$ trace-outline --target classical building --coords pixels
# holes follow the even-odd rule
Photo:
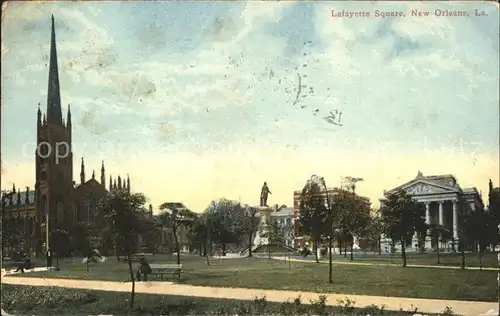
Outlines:
[[[425,220],[428,225],[438,225],[443,227],[451,232],[451,236],[450,240],[444,242],[444,248],[450,250],[455,248],[459,241],[460,224],[460,216],[465,216],[467,212],[484,211],[484,206],[481,194],[475,187],[467,188],[461,188],[453,175],[441,175],[425,176],[419,171],[416,178],[408,182],[388,191],[384,191],[384,197],[379,200],[382,207],[388,195],[402,189],[416,201],[425,205]],[[419,247],[415,236],[409,251],[417,251]],[[429,249],[433,248],[428,237],[425,243],[425,248]],[[385,244],[389,242],[385,237],[384,239]],[[386,246],[384,250],[389,251]]]
[[[300,190],[296,190],[293,195],[294,207],[294,223],[293,227],[294,231],[294,248],[298,249],[302,249],[304,247],[311,249],[313,248],[313,244],[311,240],[308,236],[304,236],[300,231],[299,220],[298,221],[299,214],[300,202],[302,191]],[[331,205],[335,205],[338,195],[351,194],[353,193],[343,188],[334,187],[330,187],[320,193],[326,202],[327,198],[331,200]],[[358,195],[355,195],[357,200],[360,202],[360,206],[359,211],[365,212],[369,213],[371,204],[370,199],[366,197]],[[358,249],[358,242],[355,236],[355,243],[354,247]],[[341,246],[335,242],[334,248],[337,249]]]
[[[92,222],[96,216],[96,206],[98,201],[110,191],[115,190],[130,190],[130,180],[128,175],[126,181],[119,176],[113,180],[109,176],[109,187],[106,189],[106,179],[104,161],[101,167],[100,181],[96,180],[94,170],[90,179],[86,179],[85,165],[82,157],[80,171],[80,181],[78,185],[73,179],[72,124],[71,111],[69,105],[65,121],[62,114],[54,21],[52,16],[49,70],[46,114],[42,114],[39,103],[37,113],[37,147],[35,151],[35,178],[34,191],[27,186],[25,192],[17,191],[14,184],[12,191],[3,191],[1,199],[4,210],[4,227],[11,228],[11,233],[23,236],[17,244],[11,247],[21,247],[25,250],[39,255],[43,253],[46,240],[46,231],[48,226],[49,232],[59,229],[64,229],[70,232],[72,227],[80,222]]]
[[[276,222],[278,226],[283,233],[283,237],[285,241],[286,246],[293,247],[294,241],[294,209],[291,207],[286,207],[279,209],[279,211],[271,213],[271,220]]]

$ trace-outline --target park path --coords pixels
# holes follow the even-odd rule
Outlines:
[[[374,266],[401,266],[401,264],[381,263],[370,262],[354,261],[343,261],[333,260],[332,263],[335,264],[351,265]],[[432,265],[424,265],[420,264],[416,265],[412,264],[407,264],[407,267],[426,268],[452,269],[460,269],[460,267],[458,266]],[[272,259],[286,261],[284,260],[289,260],[292,262],[316,263],[315,260],[307,259],[290,258],[278,257],[272,257]],[[482,270],[492,271],[499,271],[499,268],[487,267],[483,267]],[[466,267],[467,270],[481,270],[479,267]],[[320,260],[320,263],[328,263],[328,261]]]
[[[175,284],[171,282],[137,282],[136,287],[136,293],[159,294],[211,298],[246,300],[252,300],[256,297],[265,296],[268,301],[277,302],[292,300],[300,295],[302,302],[307,303],[318,298],[321,293],[327,297],[327,304],[331,306],[338,305],[338,301],[348,299],[355,301],[355,307],[363,307],[373,304],[380,306],[385,305],[386,310],[398,311],[402,309],[408,311],[417,308],[419,313],[440,313],[447,307],[451,307],[455,314],[467,316],[490,315],[497,315],[498,303],[486,302],[477,302],[450,300],[423,299],[396,297],[370,296],[292,291],[218,287],[198,286],[182,284]],[[2,283],[22,285],[41,286],[53,286],[71,288],[123,292],[129,292],[131,288],[130,282],[116,282],[64,279],[6,276],[2,278]]]

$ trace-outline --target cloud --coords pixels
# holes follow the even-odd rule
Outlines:
[[[100,159],[109,160],[109,173],[130,172],[136,186],[150,195],[155,204],[171,199],[190,201],[198,211],[211,200],[223,196],[253,202],[264,178],[272,185],[273,199],[290,204],[293,190],[299,189],[312,173],[322,174],[335,185],[339,175],[348,174],[365,177],[359,191],[376,200],[384,188],[388,189],[414,177],[418,168],[425,173],[455,173],[462,186],[480,184],[499,168],[493,159],[499,148],[486,148],[487,144],[498,143],[498,95],[490,94],[498,88],[497,55],[490,44],[498,43],[498,36],[481,37],[482,31],[495,23],[478,24],[472,20],[406,18],[387,22],[376,19],[331,19],[330,10],[362,6],[384,10],[420,8],[431,10],[430,4],[354,4],[319,2],[310,7],[296,2],[250,2],[237,14],[223,7],[213,17],[213,22],[191,35],[173,19],[163,22],[160,13],[149,23],[131,21],[127,10],[112,11],[107,5],[76,2],[38,5],[14,4],[6,22],[2,20],[2,84],[6,84],[5,105],[8,122],[27,122],[25,112],[46,96],[50,12],[54,13],[57,23],[58,52],[63,102],[72,104],[76,156],[86,155],[92,165],[100,166]],[[23,171],[15,165],[7,166],[8,178],[33,182],[33,165]],[[343,127],[329,126],[323,118],[334,109],[342,111]],[[282,30],[288,23],[300,30],[301,40],[292,43],[296,49],[290,52],[290,34]],[[485,148],[475,149],[471,143],[458,151],[457,139],[469,142],[483,140]],[[39,25],[32,33],[20,35],[20,29]],[[128,39],[138,31],[143,33],[143,42]],[[301,14],[309,17],[310,22],[295,26]],[[20,137],[11,123],[6,131]],[[12,152],[16,142],[12,139],[6,148]],[[165,25],[173,26],[175,34],[167,33]],[[170,3],[161,4],[166,11]]]

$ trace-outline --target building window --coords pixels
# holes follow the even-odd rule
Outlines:
[[[78,204],[75,203],[74,205],[73,212],[73,219],[76,224],[79,220],[78,215]]]
[[[87,212],[88,222],[92,222],[93,221],[93,217],[92,214],[93,216],[92,205],[92,197],[89,197],[87,201]]]
[[[59,201],[58,200],[56,205],[57,209],[57,220],[59,223],[63,223],[64,213],[64,207],[63,202]]]

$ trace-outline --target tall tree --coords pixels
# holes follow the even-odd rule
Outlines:
[[[159,206],[161,211],[163,212],[159,214],[160,221],[166,226],[171,228],[174,239],[175,246],[177,250],[177,264],[180,264],[180,254],[179,233],[181,228],[189,229],[190,225],[194,222],[196,218],[196,214],[185,207],[183,203],[177,202],[166,202]]]
[[[258,226],[260,222],[260,216],[259,209],[255,207],[247,206],[244,208],[245,214],[245,225],[247,230],[248,238],[248,257],[252,257],[252,249],[254,237],[257,231]]]
[[[221,199],[218,201],[213,201],[206,210],[207,222],[210,238],[214,243],[218,244],[222,247],[223,255],[226,253],[226,245],[230,243],[240,243],[245,238],[247,230],[245,223],[246,214],[240,203],[231,200]]]
[[[350,259],[353,260],[353,255],[354,237],[358,237],[358,239],[364,236],[368,235],[368,226],[370,222],[370,218],[369,205],[363,201],[353,192],[352,193],[342,189],[340,189],[334,198],[334,202],[337,206],[333,225],[341,241],[350,246],[351,250]],[[347,256],[346,251],[343,255]]]
[[[488,206],[487,223],[487,227],[488,237],[489,241],[493,247],[498,245],[500,236],[498,230],[498,226],[500,223],[500,187],[494,187],[492,182],[490,178],[489,183]]]
[[[430,232],[431,242],[432,246],[436,248],[437,262],[437,264],[440,264],[440,248],[442,243],[446,240],[451,239],[452,235],[451,231],[444,226],[442,225],[437,224],[433,224],[429,226],[429,234]]]
[[[130,277],[132,282],[131,296],[129,306],[133,309],[135,296],[135,280],[133,271],[131,258],[132,252],[131,241],[137,239],[138,235],[142,233],[141,217],[144,217],[143,206],[146,200],[145,195],[138,193],[132,194],[124,190],[111,192],[99,202],[107,224],[113,234],[113,238],[118,249],[125,251],[128,264]]]
[[[203,255],[204,233],[205,228],[201,216],[203,215],[201,214],[196,214],[196,216],[191,224],[189,228],[188,235],[188,239],[190,243],[190,247],[198,251],[199,255],[201,256]]]
[[[50,236],[50,240],[51,250],[52,248],[56,258],[56,271],[59,271],[60,267],[59,266],[59,259],[63,253],[67,250],[69,243],[69,235],[67,231],[66,230],[58,229],[54,230],[56,231],[51,232]]]
[[[384,224],[385,231],[384,233],[391,238],[394,243],[399,242],[401,246],[403,262],[403,267],[407,266],[406,247],[412,242],[413,234],[424,234],[427,228],[424,217],[425,215],[425,211],[422,206],[414,200],[402,190],[398,190],[398,191],[389,195],[381,208],[381,217]]]
[[[372,242],[372,251],[377,251],[380,256],[381,254],[381,236],[383,232],[383,223],[381,219],[380,212],[379,210],[372,210],[370,217],[369,223],[367,229],[367,239]]]
[[[319,181],[315,181],[314,175],[310,180],[307,181],[301,193],[299,203],[299,215],[300,227],[304,235],[308,236],[312,239],[316,262],[319,263],[318,250],[318,245],[325,233],[328,233],[328,209],[326,205],[326,197],[323,186]]]

